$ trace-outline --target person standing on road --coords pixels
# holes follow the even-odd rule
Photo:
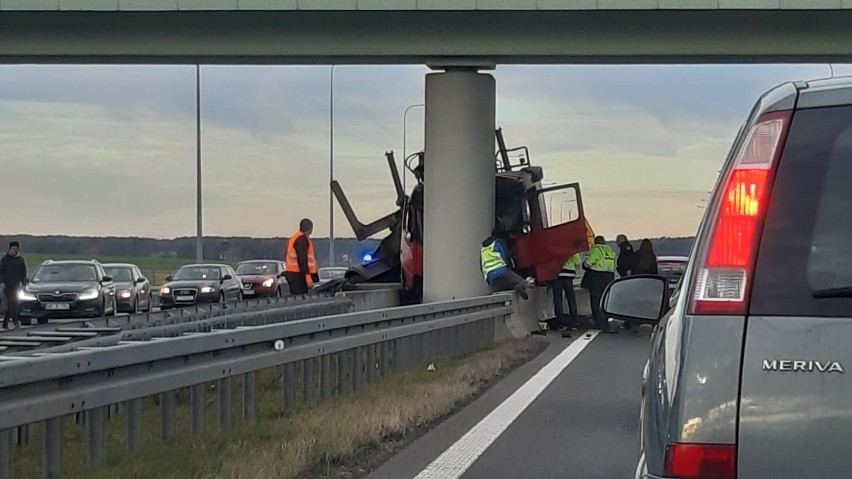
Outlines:
[[[609,327],[607,318],[601,307],[601,301],[605,290],[608,284],[613,281],[616,267],[616,253],[607,245],[604,236],[596,236],[594,245],[590,250],[583,265],[588,281],[591,308],[595,323],[595,328],[605,333],[615,333]]]
[[[314,284],[319,281],[316,258],[313,243],[310,237],[313,230],[313,222],[309,219],[302,219],[300,222],[299,231],[292,235],[288,242],[286,260],[285,276],[289,285],[291,294],[296,295],[307,294]]]
[[[495,228],[490,236],[482,242],[481,253],[481,268],[484,278],[493,292],[508,291],[516,291],[522,299],[526,300],[530,297],[527,292],[528,282],[511,269],[511,260],[508,251],[506,234],[500,228]]]
[[[653,248],[652,242],[648,239],[644,239],[641,243],[638,251],[636,255],[635,265],[632,274],[637,275],[654,275],[658,274],[657,258]]]
[[[13,321],[16,328],[20,328],[20,322],[18,314],[18,293],[22,287],[26,285],[27,279],[27,270],[25,260],[20,254],[19,250],[20,246],[16,240],[10,243],[8,252],[0,261],[0,283],[4,288],[6,307],[2,328],[8,330],[10,320]]]
[[[571,338],[569,331],[577,331],[578,322],[576,296],[573,283],[577,273],[576,269],[582,262],[581,258],[579,254],[574,254],[564,264],[556,279],[551,282],[550,286],[552,290],[553,296],[555,318],[554,325],[555,329],[562,331],[562,337]],[[569,310],[569,318],[566,320],[564,313],[563,300],[563,296],[567,299]]]
[[[625,234],[619,234],[616,239],[619,250],[617,261],[617,271],[619,276],[622,277],[629,276],[634,268],[636,257],[635,252],[632,245]]]

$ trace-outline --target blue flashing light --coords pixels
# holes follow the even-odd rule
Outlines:
[[[366,263],[371,262],[373,258],[371,253],[364,253],[362,256],[362,263]]]

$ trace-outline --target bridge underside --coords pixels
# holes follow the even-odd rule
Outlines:
[[[3,12],[0,16],[0,63],[123,63],[288,64],[457,64],[462,65],[600,63],[765,63],[852,61],[852,10],[787,10],[629,11],[375,11],[365,12],[248,11],[226,12],[204,11],[155,12]]]

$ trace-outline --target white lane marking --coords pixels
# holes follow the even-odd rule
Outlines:
[[[597,335],[596,330],[575,340],[562,352],[546,365],[509,397],[417,475],[414,479],[458,479],[517,418],[564,369],[574,360]]]

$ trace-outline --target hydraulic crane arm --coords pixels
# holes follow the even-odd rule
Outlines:
[[[336,180],[331,182],[331,188],[334,195],[343,210],[344,214],[352,229],[357,239],[361,241],[384,230],[393,230],[400,222],[402,214],[401,209],[389,214],[366,225],[359,221],[347,197],[339,183]],[[401,208],[404,203],[406,196],[402,186],[398,169],[395,160],[393,152],[386,152],[386,156],[397,195],[396,205]]]

